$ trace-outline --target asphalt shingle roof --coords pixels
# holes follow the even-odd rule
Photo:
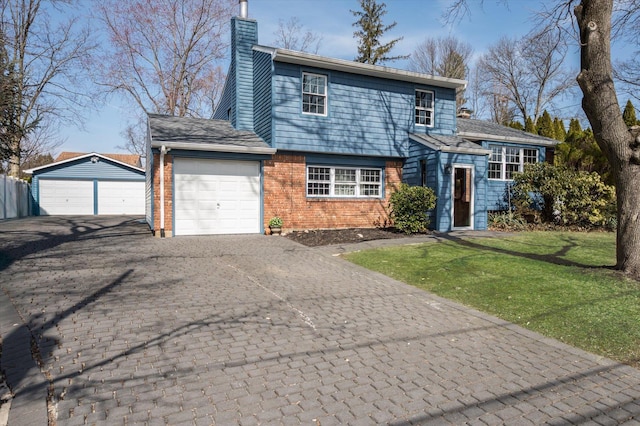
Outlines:
[[[252,148],[270,148],[255,132],[237,130],[232,127],[229,121],[223,120],[206,119],[149,114],[149,127],[153,146],[159,146],[162,142],[169,143],[193,144],[194,146],[210,144],[220,146]]]
[[[454,152],[481,155],[487,155],[491,152],[485,149],[484,149],[476,143],[470,142],[458,136],[453,135],[425,134],[410,134],[411,138],[434,149],[445,152]]]
[[[104,156],[123,163],[136,167],[141,168],[141,160],[140,155],[134,154],[119,154],[101,153],[100,155]],[[56,163],[78,157],[84,156],[90,153],[80,152],[61,152],[55,160]]]
[[[515,129],[496,123],[473,119],[458,118],[457,121],[459,137],[472,140],[504,140],[513,142],[528,143],[547,146],[553,146],[560,143],[556,140]]]

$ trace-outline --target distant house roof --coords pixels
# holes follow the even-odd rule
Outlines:
[[[135,167],[141,167],[141,159],[140,155],[134,154],[116,154],[106,153],[104,154],[100,154],[106,157]],[[55,162],[59,162],[64,161],[71,159],[88,155],[90,153],[74,152],[62,152],[55,160]]]
[[[221,120],[180,117],[153,114],[149,114],[149,129],[152,147],[158,148],[162,146],[173,149],[181,149],[207,151],[264,154],[275,154],[276,149],[272,148],[253,132],[236,130],[232,126],[229,121]]]
[[[45,165],[22,171],[27,174],[29,174],[46,169],[62,165],[86,158],[95,157],[100,158],[124,166],[129,169],[135,170],[139,172],[144,172],[143,168],[137,165],[132,164],[113,157],[123,156],[133,162],[133,158],[127,158],[130,157],[138,157],[137,164],[140,164],[140,159],[138,155],[120,154],[102,154],[93,152],[89,153],[82,153],[62,152],[57,158],[55,162]]]
[[[482,155],[490,155],[492,151],[482,148],[476,144],[468,141],[458,136],[454,136],[433,134],[429,135],[425,134],[410,134],[410,139],[422,144],[434,150],[450,153]]]
[[[491,122],[473,119],[457,118],[458,134],[462,138],[474,141],[503,141],[517,143],[521,143],[545,146],[556,146],[559,142],[557,140],[533,134]]]
[[[372,65],[353,61],[321,56],[302,52],[276,48],[266,46],[254,45],[253,50],[269,53],[275,61],[346,72],[350,73],[410,82],[454,89],[463,89],[468,83],[464,80],[442,77],[377,65]]]

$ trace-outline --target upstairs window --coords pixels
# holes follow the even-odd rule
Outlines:
[[[434,93],[430,91],[420,90],[416,90],[415,95],[415,124],[429,127],[433,127],[434,105]]]
[[[382,169],[339,167],[309,166],[307,169],[307,196],[312,197],[343,197],[360,198],[381,197],[382,193]]]
[[[323,75],[312,74],[308,73],[303,73],[302,80],[302,112],[306,114],[327,116],[327,77]]]
[[[489,159],[489,164],[488,179],[509,180],[513,179],[513,175],[518,172],[523,172],[525,164],[538,162],[538,149],[533,149],[493,145],[490,148],[492,153]]]

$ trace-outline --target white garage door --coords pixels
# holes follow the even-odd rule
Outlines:
[[[233,234],[240,233],[260,233],[260,179],[258,162],[176,158],[174,161],[175,235]]]
[[[51,180],[39,180],[39,193],[40,215],[92,215],[94,212],[94,188],[93,181]]]
[[[145,181],[128,182],[118,181],[98,181],[98,215],[118,215],[122,214],[141,215],[145,214]]]

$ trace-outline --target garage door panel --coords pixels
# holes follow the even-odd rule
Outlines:
[[[98,181],[98,215],[145,214],[145,181]]]
[[[260,229],[260,185],[259,162],[195,159],[184,159],[176,158],[174,162],[175,184],[175,235],[244,233],[257,233]]]
[[[41,179],[39,182],[39,195],[40,215],[90,215],[94,214],[94,186],[92,181],[55,180]]]

